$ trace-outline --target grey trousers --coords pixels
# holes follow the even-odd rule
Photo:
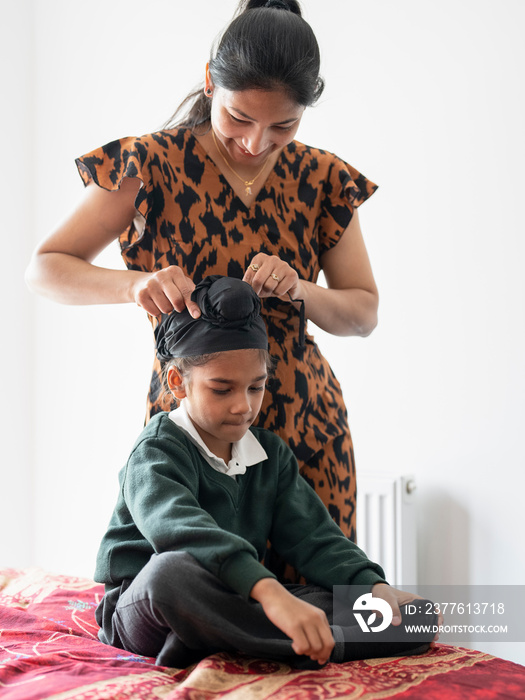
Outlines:
[[[122,586],[107,593],[97,608],[96,617],[101,629],[98,636],[103,642],[140,655],[156,657],[156,664],[183,668],[217,651],[243,652],[251,656],[269,658],[287,663],[298,668],[321,668],[307,657],[295,654],[289,638],[267,618],[260,604],[253,600],[247,601],[224,584],[186,552],[167,552],[154,555],[133,581],[125,581]],[[429,645],[425,640],[407,640],[402,637],[392,642],[363,642],[363,634],[353,616],[348,615],[348,626],[332,625],[333,593],[315,585],[286,584],[287,590],[292,594],[323,610],[326,614],[336,642],[330,661],[339,662],[355,659],[421,653],[427,650]]]

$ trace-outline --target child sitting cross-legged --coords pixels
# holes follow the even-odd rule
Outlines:
[[[186,311],[165,316],[156,329],[157,354],[164,363],[168,387],[181,404],[173,412],[156,414],[141,433],[120,476],[120,491],[114,512],[98,553],[95,580],[105,583],[105,595],[96,611],[100,640],[134,653],[155,657],[158,664],[182,668],[216,651],[242,652],[302,667],[319,668],[322,664],[376,656],[422,653],[428,649],[433,633],[412,638],[403,629],[404,606],[418,597],[390,587],[385,580],[383,570],[343,535],[316,494],[299,474],[296,460],[288,446],[270,431],[252,427],[261,406],[270,365],[266,329],[260,314],[260,299],[245,281],[212,275],[196,286],[192,296],[203,312],[196,320]],[[342,622],[333,620],[333,586],[358,586],[390,605],[393,616],[390,635],[367,633],[356,621],[349,592],[349,613]],[[302,574],[307,584],[281,584],[262,563],[268,540],[279,554]]]

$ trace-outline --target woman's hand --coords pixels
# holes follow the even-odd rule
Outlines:
[[[261,604],[266,615],[270,621],[292,640],[292,648],[296,654],[308,656],[321,665],[327,663],[335,644],[333,636],[324,611],[294,596],[285,589],[279,582],[272,578],[265,578],[258,581],[253,587],[250,595]]]
[[[252,286],[254,290],[261,298],[273,296],[277,296],[281,297],[289,293],[292,299],[301,299],[301,282],[297,273],[290,265],[277,256],[273,255],[271,256],[264,253],[257,253],[252,259],[244,275],[243,280]]]
[[[191,294],[195,287],[193,281],[185,275],[181,268],[177,266],[170,266],[153,273],[145,273],[134,282],[132,292],[135,303],[146,310],[151,315],[158,316],[162,313],[169,313],[174,310],[180,312],[187,308],[193,318],[198,318],[201,314],[199,307],[191,298]]]
[[[293,300],[304,300],[306,318],[323,330],[334,335],[343,336],[355,335],[364,337],[370,334],[377,324],[378,294],[356,211],[349,224],[336,245],[324,252],[320,261],[327,287],[320,284],[300,278],[296,271],[286,262],[278,257],[260,253],[253,257],[246,271],[243,279],[250,284],[260,297],[277,296],[285,299],[288,292]]]

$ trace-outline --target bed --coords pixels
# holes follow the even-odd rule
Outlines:
[[[41,698],[91,700],[118,700],[126,698],[142,700],[264,700],[268,699],[297,700],[349,698],[359,700],[389,699],[404,700],[445,698],[449,700],[467,699],[525,698],[525,667],[481,652],[440,644],[422,656],[352,662],[340,665],[329,664],[319,671],[295,671],[288,666],[242,655],[216,654],[187,669],[178,669],[155,666],[153,659],[134,655],[98,642],[94,611],[103,593],[103,587],[89,579],[52,574],[39,568],[23,569],[0,569],[0,700],[37,700]]]

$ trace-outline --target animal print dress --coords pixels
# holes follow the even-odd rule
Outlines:
[[[253,256],[260,252],[278,256],[290,264],[302,278],[315,283],[322,267],[322,253],[336,245],[351,220],[352,211],[373,193],[377,187],[355,169],[333,155],[294,141],[286,147],[250,209],[241,201],[190,130],[182,128],[114,141],[76,160],[85,185],[92,181],[108,190],[116,190],[124,177],[139,178],[142,184],[136,199],[137,218],[120,237],[121,253],[129,270],[154,271],[178,264],[195,283],[211,273],[242,278]],[[275,298],[262,299],[262,313],[267,325],[271,353],[277,360],[275,376],[270,382],[257,424],[279,434],[294,450],[304,477],[317,492],[346,536],[355,539],[355,470],[352,443],[340,386],[330,367],[309,334],[302,348],[299,342],[299,312],[290,302]],[[148,401],[148,416],[170,408],[163,397],[158,363],[155,359]]]

